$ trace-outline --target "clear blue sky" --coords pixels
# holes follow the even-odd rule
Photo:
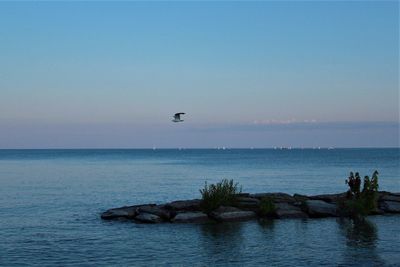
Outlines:
[[[209,147],[220,146],[237,147],[306,146],[399,146],[399,5],[398,1],[336,2],[64,2],[0,2],[0,148],[93,147]],[[170,116],[179,111],[187,112],[184,123],[172,124]]]

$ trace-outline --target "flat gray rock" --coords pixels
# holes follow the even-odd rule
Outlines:
[[[201,223],[210,222],[210,220],[206,213],[200,212],[184,212],[182,213],[178,213],[172,220],[172,222],[177,223]]]
[[[255,194],[250,194],[250,197],[260,199],[267,197],[270,198],[276,203],[284,202],[289,203],[296,202],[296,199],[290,195],[285,193],[257,193]]]
[[[259,207],[260,201],[260,200],[256,198],[244,197],[241,197],[237,198],[237,206],[241,207],[242,208],[253,209],[257,209]]]
[[[379,204],[379,208],[386,212],[391,213],[400,213],[400,202],[392,201],[384,201]]]
[[[138,214],[134,219],[140,222],[145,223],[157,223],[162,222],[161,216],[160,218],[159,216],[152,214],[143,212],[143,213]]]
[[[243,202],[258,203],[260,202],[260,200],[256,198],[248,197],[239,197],[235,199],[238,200],[236,201]]]
[[[389,194],[385,194],[381,196],[379,200],[382,201],[387,201],[400,202],[400,195],[391,193],[387,193]]]
[[[226,212],[214,214],[213,213],[212,218],[218,221],[223,222],[239,221],[248,220],[255,218],[256,218],[256,213],[252,211],[233,211],[231,212]]]
[[[138,211],[139,215],[141,213],[148,213],[156,215],[160,217],[165,220],[169,220],[170,218],[170,213],[169,211],[162,208],[164,206],[142,206],[144,207],[139,207],[137,211]]]
[[[328,203],[324,201],[320,200],[308,200],[305,202],[307,207],[307,212],[310,217],[334,217],[338,216],[337,213],[337,206],[334,204]]]
[[[242,211],[239,208],[230,206],[222,206],[218,207],[215,211],[212,212],[215,213],[220,213],[229,212]]]
[[[172,202],[165,204],[165,208],[168,209],[179,211],[200,211],[200,207],[201,201],[202,200],[196,199],[192,200],[181,200]]]
[[[276,210],[275,213],[277,217],[281,219],[294,218],[308,218],[308,215],[302,211],[301,210],[300,208],[287,203],[276,203],[275,206]]]
[[[328,194],[318,195],[310,196],[309,199],[314,200],[320,200],[331,203],[335,203],[341,200],[347,199],[346,198],[347,193],[345,191],[344,193],[334,194]]]

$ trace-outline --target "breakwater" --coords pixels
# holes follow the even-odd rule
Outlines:
[[[215,210],[207,214],[201,210],[201,199],[184,200],[180,200],[162,204],[143,204],[109,209],[101,214],[101,218],[105,220],[131,220],[138,223],[201,223],[224,222],[250,220],[266,216],[259,213],[262,200],[266,198],[270,199],[274,208],[267,217],[275,219],[309,218],[340,217],[343,213],[340,203],[346,200],[346,192],[342,193],[307,196],[297,194],[291,195],[284,193],[259,193],[255,194],[243,193],[236,195],[236,200],[234,205],[230,206],[221,206]],[[390,213],[400,213],[400,193],[394,193],[382,191],[378,192],[377,207],[370,215],[382,215]]]

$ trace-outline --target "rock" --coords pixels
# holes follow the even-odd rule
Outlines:
[[[230,212],[241,211],[240,209],[235,207],[229,206],[222,206],[218,207],[215,211],[212,212],[215,213],[219,213]]]
[[[233,212],[214,213],[212,213],[211,217],[216,220],[221,222],[240,221],[247,220],[251,219],[256,218],[256,213],[252,211],[231,211]]]
[[[202,200],[196,199],[192,200],[183,200],[171,202],[166,204],[165,207],[166,209],[178,211],[200,211],[200,207],[201,201]]]
[[[259,199],[250,197],[239,197],[235,199],[239,202],[243,202],[256,203],[258,204],[260,201]]]
[[[336,203],[342,200],[345,200],[346,198],[347,193],[345,191],[344,193],[334,194],[327,194],[311,196],[310,195],[309,199],[314,200],[320,200],[331,203]]]
[[[328,203],[321,200],[308,200],[305,202],[306,206],[306,211],[310,217],[334,217],[338,216],[337,211],[337,206],[334,204]]]
[[[379,201],[387,201],[400,202],[400,194],[388,193],[389,194],[384,194],[380,196]]]
[[[137,213],[143,213],[141,212],[153,214],[158,216],[165,220],[169,220],[171,217],[170,211],[163,209],[164,206],[160,205],[161,206],[149,206],[139,207],[137,211],[139,212]],[[175,215],[174,213],[173,215]]]
[[[101,214],[101,218],[107,220],[121,218],[133,219],[138,213],[137,209],[139,208],[148,207],[152,207],[156,205],[154,204],[147,204],[143,205],[125,206],[123,207],[111,209],[106,211]]]
[[[309,197],[305,195],[298,194],[294,194],[293,196],[297,203],[298,202],[306,202],[304,201],[309,200]]]
[[[256,198],[244,197],[241,197],[237,198],[237,206],[242,208],[253,209],[257,209],[259,208],[260,200]]]
[[[208,214],[206,214],[202,212],[185,212],[181,213],[178,213],[172,220],[172,222],[179,223],[204,223],[209,222],[211,221],[207,215]]]
[[[382,215],[386,213],[381,209],[377,208],[375,209],[371,211],[370,211],[369,215]]]
[[[250,194],[248,193],[239,193],[234,195],[237,197],[249,197]]]
[[[400,213],[400,202],[392,201],[383,201],[379,203],[379,208],[385,212],[392,213]]]
[[[161,217],[160,217],[156,215],[144,212],[139,214],[138,214],[134,219],[140,222],[145,223],[158,223],[162,221]]]
[[[275,205],[276,210],[275,212],[276,216],[281,219],[292,218],[308,218],[308,216],[306,213],[302,212],[300,208],[287,203],[278,203],[276,204]]]
[[[268,197],[272,199],[274,203],[279,203],[283,202],[287,203],[291,203],[296,201],[294,197],[290,196],[289,194],[283,193],[258,193],[254,194],[250,194],[250,197],[259,199],[260,200],[265,197]]]
[[[201,203],[200,199],[174,201],[163,205],[147,204],[121,207],[107,210],[101,214],[101,218],[106,220],[115,219],[133,219],[138,222],[149,223],[156,223],[164,221],[172,221],[178,223],[203,222],[207,222],[213,219],[219,221],[236,221],[252,219],[257,217],[257,213],[265,212],[260,207],[262,198],[270,198],[273,202],[275,206],[275,210],[267,215],[278,218],[298,218],[317,217],[335,217],[340,215],[347,216],[346,209],[342,209],[341,200],[346,198],[346,193],[317,195],[309,197],[304,195],[294,194],[293,196],[283,193],[269,193],[249,194],[245,193],[237,194],[237,207],[226,206],[222,206],[209,214],[202,213],[200,209]],[[380,215],[386,213],[400,213],[400,193],[394,193],[383,191],[378,191],[378,208],[370,213],[373,215]]]
[[[210,213],[210,217],[215,219],[215,218],[219,216],[219,214],[230,212],[239,212],[243,210],[238,209],[240,208],[229,206],[221,206],[217,208],[217,209]]]

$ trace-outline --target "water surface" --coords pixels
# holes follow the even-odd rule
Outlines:
[[[344,181],[351,170],[370,175],[376,168],[380,173],[380,190],[400,192],[400,149],[271,150],[266,149],[243,150],[223,150],[0,150],[0,266],[104,265],[193,265],[197,266],[214,265],[274,265],[285,266],[348,265],[392,266],[400,265],[399,235],[400,215],[371,217],[367,223],[355,225],[348,221],[335,219],[303,220],[257,221],[215,225],[176,225],[172,224],[152,225],[105,221],[99,220],[99,214],[108,208],[139,203],[161,203],[166,201],[200,197],[199,192],[205,181],[215,182],[223,178],[232,178],[241,183],[245,192],[282,192],[308,194],[337,193],[347,190]]]

